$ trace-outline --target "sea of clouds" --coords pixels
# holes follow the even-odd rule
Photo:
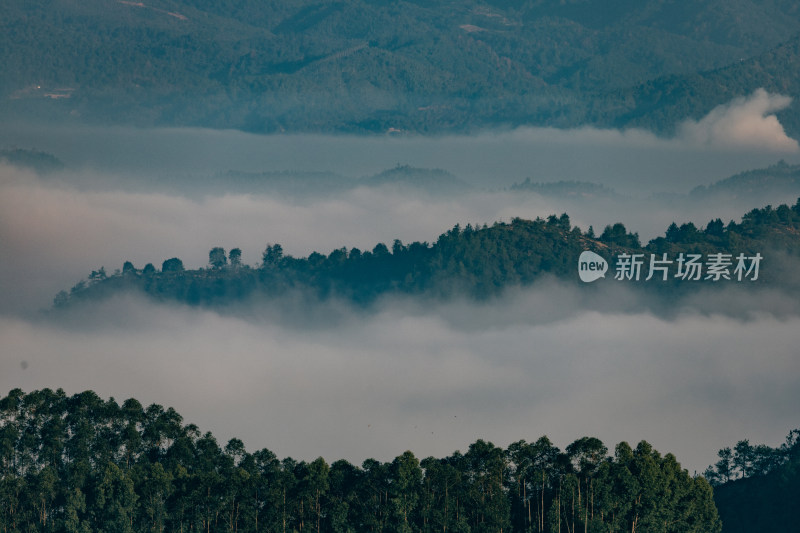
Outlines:
[[[55,320],[39,314],[58,293],[102,266],[110,273],[129,259],[139,268],[177,255],[189,269],[205,266],[211,246],[241,247],[245,264],[257,265],[266,244],[280,242],[288,253],[299,256],[346,247],[370,249],[379,242],[433,241],[452,226],[567,213],[583,229],[621,222],[647,240],[663,233],[670,222],[694,221],[700,227],[713,218],[736,219],[743,214],[742,206],[662,204],[653,193],[682,193],[738,172],[783,160],[800,163],[800,150],[772,114],[789,104],[788,98],[759,91],[679,126],[676,138],[664,139],[643,131],[521,129],[466,137],[405,137],[255,136],[232,131],[9,127],[0,130],[0,144],[43,149],[66,162],[65,171],[47,175],[0,165],[0,391],[62,387],[70,394],[91,388],[103,396],[169,405],[223,441],[237,435],[252,450],[266,446],[281,456],[388,460],[408,449],[420,456],[444,456],[482,437],[503,446],[517,439],[533,440],[545,434],[562,447],[586,434],[599,437],[610,447],[622,440],[647,440],[662,452],[673,452],[689,470],[701,470],[715,460],[716,450],[744,438],[776,445],[798,424],[795,407],[800,399],[800,361],[795,357],[800,313],[793,299],[774,290],[698,293],[667,313],[621,283],[593,291],[552,280],[510,290],[494,300],[432,302],[391,296],[365,311],[341,302],[261,302],[235,315],[153,302],[136,295],[123,295]],[[361,185],[335,195],[292,198],[204,187],[226,171],[332,171],[357,179],[399,164],[448,170],[474,187],[447,197]],[[535,181],[582,180],[611,186],[619,194],[611,199],[574,200],[511,192],[507,187],[530,176]]]

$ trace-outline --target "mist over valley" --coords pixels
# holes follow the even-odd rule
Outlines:
[[[789,0],[669,2],[505,0],[435,2],[206,0],[82,1],[11,0],[0,5],[0,373],[0,528],[4,531],[480,531],[790,531],[799,493],[800,438],[796,407],[800,402],[800,218],[799,7]]]
[[[219,313],[122,293],[104,302],[82,304],[60,318],[37,318],[36,311],[50,306],[54,295],[103,265],[110,275],[127,260],[139,269],[178,256],[188,269],[206,267],[211,247],[241,248],[243,264],[257,266],[267,243],[281,243],[285,254],[302,257],[343,247],[370,250],[378,243],[434,241],[448,229],[569,213],[572,225],[597,231],[620,221],[645,242],[663,235],[670,223],[694,222],[701,230],[711,219],[738,220],[752,207],[793,202],[799,197],[795,148],[731,150],[638,134],[584,130],[560,133],[564,152],[542,161],[537,130],[441,139],[257,137],[234,132],[89,130],[91,142],[66,152],[67,137],[56,130],[29,144],[57,155],[65,168],[42,173],[26,168],[2,166],[2,236],[11,261],[3,261],[5,357],[2,375],[7,387],[91,389],[108,396],[132,396],[171,405],[220,436],[239,436],[250,447],[264,446],[292,457],[346,458],[358,463],[368,456],[388,458],[410,448],[420,455],[450,453],[480,434],[501,444],[540,432],[563,444],[586,432],[608,440],[643,439],[677,454],[684,465],[699,472],[714,460],[714,450],[743,435],[778,443],[792,422],[797,363],[792,356],[798,310],[795,297],[776,287],[717,286],[683,298],[677,307],[623,282],[592,288],[545,277],[530,287],[512,287],[483,302],[464,297],[438,301],[390,294],[364,310],[338,300],[319,301],[302,294],[272,301],[243,303],[240,311]],[[673,166],[674,182],[648,178],[654,152],[674,161],[676,153],[704,161],[689,177]],[[592,173],[555,173],[558,161],[569,164],[568,152],[581,154],[581,165],[598,169]],[[752,205],[753,193],[733,188],[753,182],[763,196],[762,204]],[[704,166],[730,168],[739,178],[701,173]],[[493,159],[495,167],[479,174],[466,163]],[[510,153],[518,154],[507,169],[499,162]],[[789,266],[785,283],[797,283]],[[668,429],[667,418],[686,430]],[[261,421],[243,428],[242,418]]]

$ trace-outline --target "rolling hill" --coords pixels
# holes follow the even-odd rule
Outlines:
[[[117,0],[9,0],[0,7],[0,58],[5,69],[0,80],[0,115],[3,119],[232,128],[258,132],[308,131],[347,132],[441,132],[524,125],[574,126],[587,123],[620,126],[641,125],[667,132],[676,122],[759,88],[796,93],[798,5],[787,0],[769,2],[708,0],[693,3],[574,0],[392,2],[360,0],[317,2],[170,0],[129,1]],[[793,133],[800,124],[793,108],[783,114]]]

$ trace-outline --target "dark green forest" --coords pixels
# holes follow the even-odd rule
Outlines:
[[[800,10],[793,0],[703,0],[691,2],[576,0],[486,0],[434,1],[339,0],[334,2],[258,0],[150,0],[145,2],[92,0],[6,0],[0,4],[0,117],[27,121],[233,128],[257,132],[446,132],[526,125],[569,127],[590,124],[606,127],[642,126],[664,133],[686,118],[698,118],[717,106],[761,88],[790,95],[800,93],[797,76]],[[791,135],[800,132],[796,105],[779,116]]]
[[[104,400],[91,390],[68,397],[63,390],[45,389],[26,393],[16,388],[0,400],[0,531],[7,532],[257,532],[410,532],[414,531],[503,532],[645,532],[719,533],[720,523],[709,483],[702,477],[691,477],[671,453],[663,456],[644,440],[634,448],[623,441],[616,446],[612,457],[599,439],[584,436],[561,450],[544,437],[530,443],[520,439],[503,449],[481,439],[447,457],[418,459],[410,450],[387,462],[367,458],[359,467],[341,459],[328,464],[322,457],[309,461],[280,458],[266,448],[251,453],[235,437],[222,446],[213,435],[185,422],[175,410],[155,404],[145,407],[136,400]]]
[[[774,448],[764,445],[753,445],[747,440],[740,441],[733,447],[726,447],[718,452],[719,461],[710,467],[704,474],[714,487],[714,497],[724,524],[724,533],[741,533],[757,531],[793,531],[797,529],[796,505],[800,498],[800,430],[793,430],[781,446]]]
[[[568,214],[533,220],[515,219],[478,227],[458,225],[440,236],[435,243],[415,242],[407,245],[396,239],[390,246],[380,242],[370,251],[341,247],[326,254],[314,252],[303,259],[284,254],[281,244],[267,244],[260,265],[251,266],[241,263],[241,249],[212,248],[207,268],[187,270],[179,257],[164,260],[159,271],[152,262],[139,269],[129,261],[110,274],[102,266],[68,291],[61,291],[55,298],[55,308],[66,308],[73,303],[92,300],[124,291],[138,291],[155,298],[190,304],[222,307],[236,305],[255,297],[273,298],[297,290],[318,299],[339,298],[358,304],[369,304],[384,295],[409,294],[446,298],[465,295],[479,300],[497,296],[509,287],[528,285],[546,276],[577,283],[578,256],[585,250],[593,250],[610,259],[622,254],[677,258],[681,254],[706,256],[728,253],[733,264],[737,254],[772,256],[796,257],[800,244],[800,200],[794,205],[767,206],[747,212],[739,222],[716,219],[699,228],[692,223],[672,224],[663,235],[642,246],[638,236],[619,223],[605,227],[598,235],[592,228],[585,232],[571,224]],[[754,285],[778,284],[786,290],[795,289],[796,276],[786,275],[785,266],[774,262],[763,267],[757,279],[744,282]],[[671,291],[692,290],[699,284],[711,285],[704,278],[688,283],[676,278],[676,265],[671,265],[667,280],[640,281],[641,286]],[[613,263],[607,281],[613,281]]]

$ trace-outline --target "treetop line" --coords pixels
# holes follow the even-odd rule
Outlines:
[[[532,220],[518,218],[488,226],[456,225],[432,243],[416,242],[406,245],[396,238],[390,247],[380,242],[370,251],[340,247],[326,255],[315,251],[303,259],[287,255],[280,244],[267,244],[260,264],[254,267],[243,264],[241,248],[232,248],[228,254],[221,246],[210,249],[207,269],[187,270],[177,256],[163,261],[160,273],[151,262],[140,270],[127,260],[121,270],[108,277],[104,267],[94,271],[68,291],[61,291],[54,300],[58,309],[70,302],[132,289],[160,299],[175,300],[193,305],[226,305],[256,295],[277,296],[300,288],[321,298],[340,297],[364,305],[387,293],[422,294],[445,297],[464,294],[480,300],[500,294],[506,287],[528,285],[548,274],[567,281],[597,279],[598,270],[586,277],[589,262],[597,268],[609,268],[603,256],[615,258],[616,281],[642,281],[680,291],[680,285],[727,281],[748,282],[754,286],[791,284],[778,267],[763,271],[761,262],[769,254],[797,257],[800,246],[800,200],[793,206],[766,207],[745,213],[740,222],[713,220],[702,230],[691,223],[672,224],[663,235],[642,246],[638,234],[629,232],[621,222],[607,226],[598,237],[591,226],[587,232],[573,226],[567,214]],[[593,253],[592,261],[581,260],[583,253]]]
[[[250,453],[236,437],[221,446],[211,433],[202,433],[196,425],[186,424],[175,410],[155,404],[145,407],[136,400],[103,400],[90,390],[68,397],[63,390],[44,389],[27,393],[15,388],[0,400],[0,531],[113,532],[304,532],[465,532],[662,531],[668,533],[719,533],[720,523],[709,483],[702,477],[691,477],[671,453],[663,456],[644,440],[634,448],[623,441],[616,446],[613,458],[599,438],[581,437],[561,451],[546,436],[530,443],[520,439],[504,449],[479,439],[463,453],[457,451],[447,457],[419,459],[409,450],[387,463],[367,458],[360,467],[340,459],[329,464],[321,457],[310,462],[278,457],[266,448]]]

